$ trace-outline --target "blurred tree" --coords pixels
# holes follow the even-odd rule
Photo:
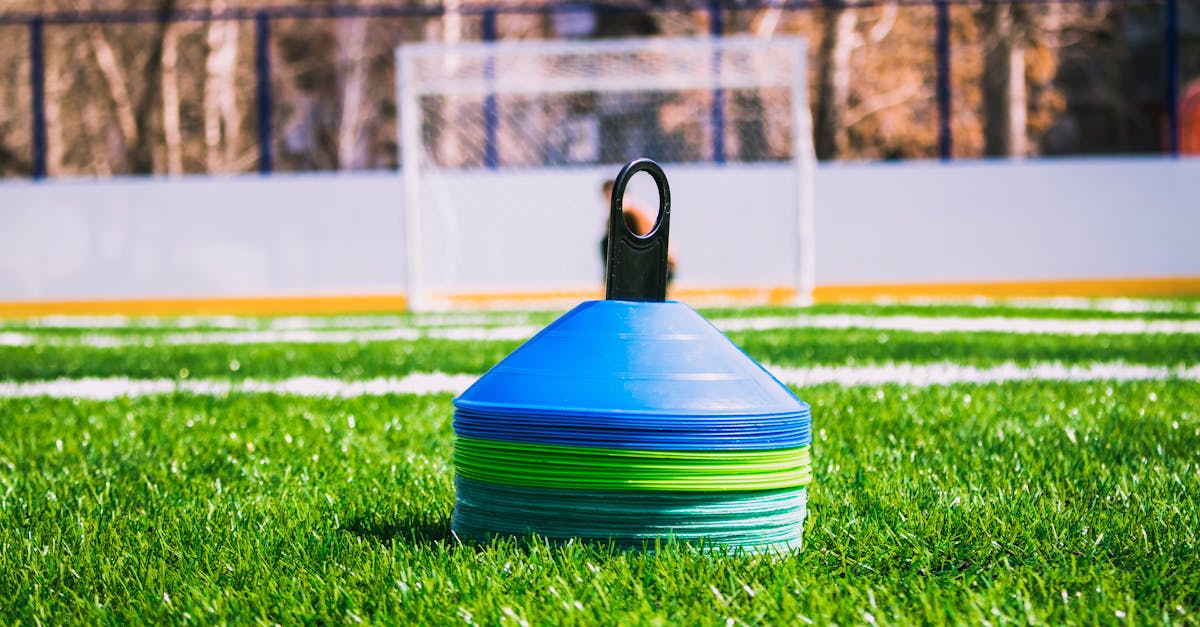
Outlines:
[[[163,73],[162,55],[165,38],[170,26],[168,18],[176,9],[175,0],[162,0],[156,9],[159,19],[155,21],[145,59],[140,65],[142,72],[138,75],[145,80],[139,80],[138,96],[134,105],[134,140],[128,151],[129,172],[139,174],[151,174],[156,172],[155,161],[155,150],[158,146],[156,134],[152,132],[152,127],[158,119],[153,110],[159,105],[157,101]]]
[[[817,156],[821,160],[835,159],[845,154],[848,148],[848,137],[846,120],[851,88],[850,68],[851,54],[858,45],[856,29],[858,22],[858,9],[844,6],[841,0],[823,0],[823,8],[821,12],[821,41],[817,56],[818,77],[816,107],[814,126],[814,143]]]
[[[203,98],[206,171],[212,173],[234,171],[238,135],[241,130],[241,114],[237,105],[235,78],[238,62],[239,22],[235,20],[216,20],[209,23],[207,29],[208,52],[205,65],[206,77]],[[226,8],[224,0],[213,0],[211,7],[214,12],[220,12]]]
[[[257,160],[254,30],[246,20],[170,21],[166,17],[180,10],[329,5],[322,0],[0,0],[0,13],[138,10],[151,12],[148,21],[77,24],[48,21],[43,28],[47,167],[50,176],[251,171]],[[1151,0],[1079,3],[1035,0],[992,0],[951,6],[952,116],[955,157],[1161,151],[1164,140],[1162,4]],[[514,11],[498,10],[496,23],[499,39],[683,36],[709,33],[713,7],[719,9],[725,34],[803,35],[809,42],[815,144],[821,159],[921,158],[937,155],[933,7],[894,0],[823,0],[812,9],[784,9],[777,3],[749,1],[687,4],[612,2],[572,4],[569,12],[539,0]],[[479,41],[482,7],[510,6],[491,0],[346,0],[341,4],[378,3],[416,7],[419,14],[400,18],[272,19],[270,40],[273,146],[279,171],[396,167],[397,157],[394,47],[408,40]],[[599,136],[605,159],[637,149],[640,139],[668,141],[696,159],[712,146],[709,97],[686,94],[646,105],[659,107],[660,117],[644,128],[622,117],[620,99],[577,98],[566,113],[547,113],[533,103],[502,103],[511,116],[559,115],[596,121],[582,137]],[[28,176],[32,170],[32,121],[28,26],[0,26],[0,176]],[[786,107],[786,94],[753,94],[728,89],[724,99],[725,153],[730,160],[768,159],[789,153],[790,137],[775,121]],[[426,130],[445,139],[429,142],[460,160],[477,158],[479,129],[453,130],[465,110],[477,115],[480,102],[443,105],[441,127]],[[1181,9],[1181,74],[1184,84],[1200,75],[1200,12]],[[504,146],[514,132],[501,127],[497,140]]]
[[[178,69],[179,24],[170,24],[164,35],[162,63],[162,78],[163,130],[166,158],[166,172],[171,175],[183,174],[182,139],[180,121],[180,103]]]
[[[1025,54],[1027,37],[1032,27],[1033,13],[1026,6],[1007,2],[987,2],[979,8],[978,19],[982,25],[983,45],[982,98],[984,141],[984,155],[989,156],[1023,157],[1027,151],[1027,103]]]

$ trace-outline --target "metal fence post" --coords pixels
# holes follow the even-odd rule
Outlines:
[[[713,91],[713,96],[710,113],[712,129],[712,139],[713,161],[718,164],[723,164],[725,160],[724,131],[725,126],[724,93],[723,89],[718,88]],[[711,0],[708,5],[709,25],[709,34],[714,40],[722,37],[724,28],[720,2],[716,0]],[[720,50],[713,52],[712,66],[713,76],[719,80],[721,69],[722,56]]]
[[[950,60],[950,34],[949,5],[947,0],[936,0],[936,50],[937,80],[936,89],[938,113],[938,146],[939,158],[943,161],[950,161],[952,154],[951,106]]]
[[[1178,157],[1180,153],[1180,113],[1179,76],[1179,33],[1178,0],[1165,0],[1165,61],[1166,75],[1164,99],[1167,110],[1167,152],[1172,157]]]
[[[484,102],[484,119],[486,136],[485,141],[485,166],[494,170],[498,164],[497,137],[497,105],[495,93],[489,89]],[[493,7],[482,12],[482,40],[488,43],[493,43],[497,40],[496,11]],[[485,66],[485,77],[490,80],[494,74],[494,59],[490,51]]]
[[[273,168],[272,132],[271,115],[272,110],[271,95],[270,43],[270,17],[264,12],[260,12],[255,15],[255,52],[257,121],[259,156],[258,167],[260,174],[270,174]]]
[[[45,178],[47,174],[46,155],[46,128],[45,111],[44,48],[43,43],[44,21],[40,15],[30,20],[29,24],[30,84],[31,89],[32,131],[31,163],[32,177],[37,180]]]

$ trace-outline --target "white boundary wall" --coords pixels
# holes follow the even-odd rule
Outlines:
[[[1200,159],[1111,159],[1004,161],[833,165],[820,168],[817,179],[816,220],[818,285],[1000,281],[1186,276],[1200,276]]]
[[[0,183],[0,301],[396,293],[405,290],[401,182],[395,173],[374,174],[159,178]],[[934,163],[821,165],[816,178],[816,285],[1005,281],[1200,276],[1200,158]],[[424,226],[427,252],[444,251],[457,262],[426,269],[433,292],[598,289],[601,274],[598,245],[606,212],[597,187],[616,167],[527,172],[509,170],[468,172],[452,185],[426,191],[428,207],[437,208],[440,195],[462,195],[471,215],[439,215],[435,208]],[[796,222],[778,196],[796,193],[790,169],[767,166],[666,166],[673,194],[672,244],[680,264],[678,287],[760,287],[794,285],[794,263],[770,258],[770,238],[787,237]],[[507,276],[540,268],[539,280],[514,284]]]
[[[247,296],[401,291],[402,252],[399,180],[393,173],[349,177],[322,175],[255,177],[118,178],[95,181],[0,182],[0,301]]]

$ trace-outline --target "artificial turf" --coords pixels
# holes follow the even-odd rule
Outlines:
[[[68,345],[0,346],[0,380],[17,380],[117,376],[136,378],[214,377],[275,379],[303,375],[356,379],[395,376],[418,372],[434,372],[480,374],[520,345],[521,341],[460,341],[440,339],[421,339],[409,341],[356,342],[309,344],[203,344],[168,346],[128,346],[119,349]],[[1200,363],[1200,334],[1133,334],[1086,336],[1042,334],[885,331],[866,329],[799,329],[731,332],[727,335],[758,361],[784,366],[849,365],[898,361],[920,363],[949,361],[969,365],[987,365],[1011,361],[1022,364],[1044,361],[1062,361],[1066,363],[1121,362],[1142,364],[1185,365]]]
[[[97,333],[151,337],[183,331],[198,332],[216,332],[234,330],[288,329],[297,327],[378,329],[393,328],[397,326],[416,327],[535,325],[543,327],[566,310],[556,311],[500,311],[482,315],[471,313],[406,313],[358,315],[270,316],[251,317],[214,315],[191,316],[95,317],[96,326],[80,325],[69,316],[56,316],[0,319],[0,331],[43,332],[67,338]],[[952,317],[1015,317],[1037,319],[1087,319],[1200,320],[1200,300],[1163,299],[1134,301],[1134,307],[1128,310],[1103,309],[1083,304],[1076,307],[1020,306],[1004,304],[975,305],[967,303],[918,304],[822,303],[808,306],[716,307],[698,308],[701,314],[712,320],[747,317],[835,315]]]
[[[180,395],[98,402],[63,399],[0,400],[6,435],[0,442],[0,599],[0,623],[202,621],[472,623],[681,623],[690,624],[830,622],[1109,622],[1119,618],[1192,622],[1200,608],[1200,415],[1200,383],[1163,382],[965,385],[924,388],[821,386],[801,391],[815,409],[814,471],[805,549],[795,556],[725,557],[670,543],[651,555],[592,545],[459,544],[447,529],[453,500],[449,396],[437,395],[325,400],[269,395],[237,395],[221,398]]]
[[[1087,623],[1200,622],[1200,382],[1171,379],[1128,383],[1015,382],[989,385],[813,387],[797,390],[813,407],[813,472],[804,550],[784,556],[730,556],[667,542],[651,554],[586,543],[461,543],[448,530],[454,498],[450,396],[437,394],[324,399],[270,394],[168,395],[100,401],[44,398],[0,398],[0,624],[215,622],[485,624],[735,624],[1005,622]],[[433,371],[480,373],[519,342],[418,341],[344,344],[145,346],[110,349],[41,346],[0,348],[0,381],[90,376],[267,378],[306,375],[353,378]],[[966,364],[1045,360],[1084,365],[1097,361],[1193,366],[1200,361],[1200,339],[1188,334],[1078,336],[787,329],[732,333],[754,358],[778,364],[953,361]]]

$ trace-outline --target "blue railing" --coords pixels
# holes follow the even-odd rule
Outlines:
[[[273,169],[273,146],[270,36],[272,21],[280,19],[439,17],[444,14],[443,7],[403,4],[327,5],[236,7],[223,9],[139,10],[88,10],[36,13],[0,13],[0,26],[24,26],[28,29],[31,124],[31,174],[36,180],[47,176],[47,150],[44,33],[48,26],[181,22],[252,21],[254,25],[255,93],[259,173],[270,173]],[[950,11],[954,6],[978,6],[946,0],[899,0],[899,6],[934,6],[936,13],[934,50],[936,59],[937,153],[942,160],[951,160],[953,151],[951,61],[952,57]],[[806,0],[756,3],[690,2],[685,0],[647,6],[598,4],[587,8],[608,12],[635,11],[707,11],[711,37],[726,35],[725,13],[754,9],[808,10],[835,7],[863,8],[881,5],[881,0]],[[1165,152],[1176,157],[1180,151],[1180,29],[1179,0],[1162,0],[1164,15],[1164,44],[1166,123]],[[498,14],[549,14],[563,8],[554,4],[499,3],[488,5],[467,4],[459,10],[461,14],[479,16],[483,41],[496,41],[499,36],[496,25]],[[498,122],[494,95],[485,101],[485,165],[497,166],[496,126]],[[725,159],[724,133],[714,132],[712,152],[715,161],[721,162]],[[722,98],[713,99],[711,117],[718,129],[724,125],[724,104]],[[1024,3],[1065,2],[1097,4],[1096,0],[1015,0]]]

